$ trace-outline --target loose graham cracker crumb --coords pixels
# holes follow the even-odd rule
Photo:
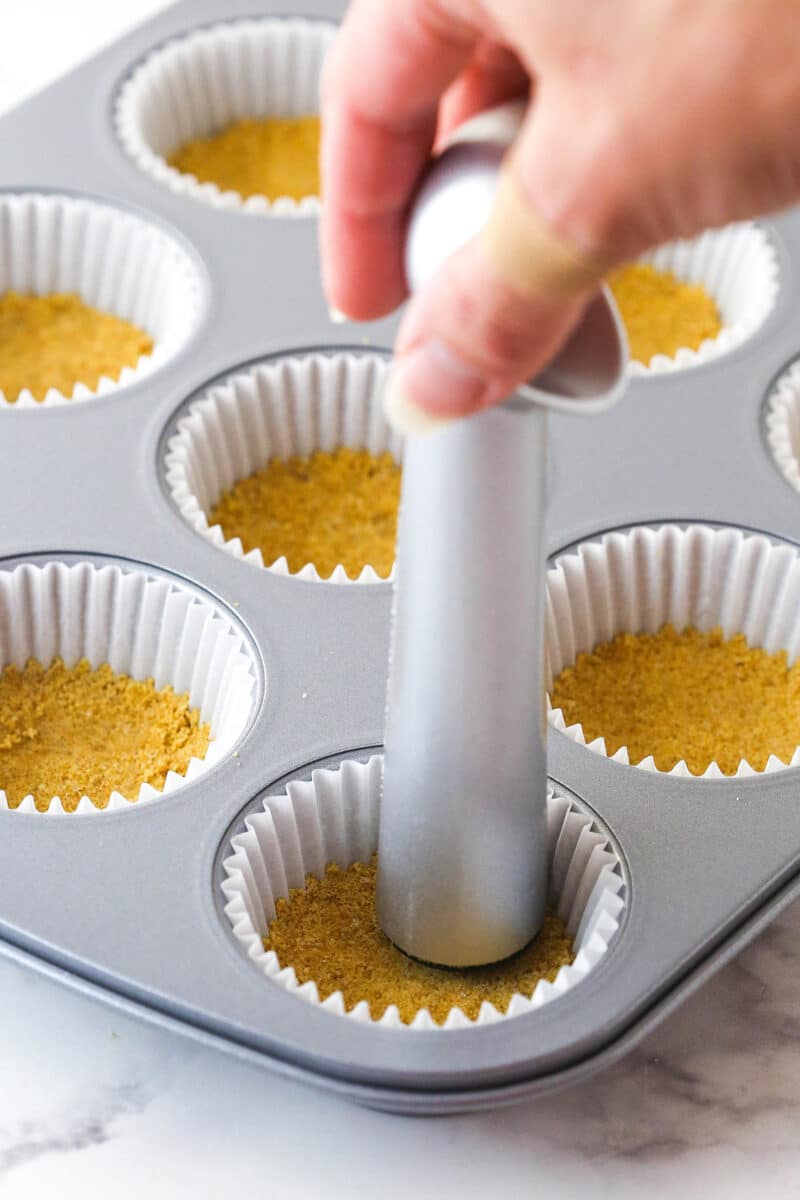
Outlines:
[[[148,334],[123,319],[87,306],[74,294],[25,295],[10,291],[0,296],[0,389],[10,403],[14,403],[23,389],[28,389],[37,401],[42,401],[50,388],[58,389],[64,396],[70,397],[76,384],[81,383],[94,390],[103,376],[117,381],[124,367],[135,367],[142,356],[153,352],[153,341]]]
[[[396,1004],[403,1022],[409,1024],[423,1007],[428,1009],[434,1021],[441,1024],[456,1005],[471,1019],[477,1018],[482,1001],[490,1001],[501,1012],[505,1012],[515,991],[529,998],[542,978],[552,981],[560,968],[574,961],[573,945],[562,922],[554,915],[547,915],[541,932],[524,950],[504,962],[485,967],[454,970],[436,967],[411,959],[396,948],[380,929],[375,906],[377,859],[375,855],[369,864],[355,863],[344,870],[330,863],[322,879],[309,875],[304,888],[291,889],[289,897],[276,902],[276,914],[263,941],[265,949],[274,951],[282,967],[293,966],[299,983],[316,982],[321,1000],[341,990],[347,1010],[366,999],[373,1019],[378,1021],[388,1006]]]
[[[10,664],[0,673],[0,788],[5,790],[9,805],[15,809],[28,794],[33,794],[37,809],[45,812],[51,797],[59,796],[65,809],[73,812],[84,794],[99,808],[105,808],[113,790],[130,800],[136,800],[142,781],[162,789],[169,770],[185,773],[192,756],[203,757],[209,745],[210,727],[200,721],[198,710],[190,708],[187,695],[176,695],[170,685],[157,690],[152,679],[139,682],[104,665],[94,670],[85,658],[69,669],[59,657],[46,670],[36,659],[29,659],[22,671]]]
[[[748,645],[741,633],[726,640],[719,628],[705,634],[691,627],[678,634],[669,623],[656,634],[623,634],[578,656],[575,665],[564,669],[552,685],[551,703],[562,709],[567,725],[581,722],[587,741],[603,736],[609,756],[625,745],[634,764],[651,754],[659,771],[669,771],[683,758],[692,774],[701,774],[715,761],[724,774],[734,774],[743,758],[756,770],[763,770],[771,753],[787,763],[800,743],[800,661],[787,668],[787,652],[772,653]]]
[[[366,451],[342,447],[331,453],[318,451],[309,458],[276,459],[223,494],[208,516],[209,525],[220,524],[226,539],[240,537],[246,553],[259,547],[267,565],[285,554],[290,570],[296,572],[308,563],[313,563],[321,576],[328,577],[340,562],[352,579],[357,577],[365,565],[371,565],[382,578],[389,575],[394,558],[401,470],[388,451],[376,457]]]
[[[319,150],[320,122],[316,115],[296,118],[247,119],[235,123],[216,135],[188,142],[168,157],[168,164],[181,172],[193,175],[201,183],[212,182],[224,191],[235,191],[245,198],[259,194],[273,200],[285,196],[299,200],[307,196],[318,196],[320,188],[318,160]]]
[[[628,336],[631,358],[645,365],[657,354],[672,357],[683,347],[697,350],[704,340],[716,337],[722,329],[722,320],[714,300],[702,286],[683,283],[671,272],[658,270],[651,265],[634,263],[621,267],[609,276],[608,281],[621,314]]]

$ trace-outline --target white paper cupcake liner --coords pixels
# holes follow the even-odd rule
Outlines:
[[[320,70],[336,29],[328,22],[295,18],[270,18],[235,21],[201,29],[158,48],[133,71],[118,95],[115,114],[117,132],[124,149],[142,171],[172,191],[224,209],[284,216],[314,215],[319,211],[319,197],[269,199],[264,196],[243,197],[236,191],[222,191],[215,183],[201,183],[192,174],[180,172],[168,164],[167,157],[188,141],[213,135],[241,119],[269,117],[286,118],[319,113]]]
[[[157,688],[171,684],[176,694],[188,693],[191,705],[211,727],[211,742],[203,759],[192,757],[185,775],[169,771],[162,792],[143,782],[134,803],[115,791],[110,797],[82,797],[75,813],[101,814],[157,799],[198,777],[229,753],[244,732],[255,704],[255,666],[242,636],[220,611],[191,591],[143,570],[82,562],[72,565],[54,561],[41,566],[27,562],[9,571],[0,571],[0,670],[12,663],[22,669],[31,656],[47,667],[58,656],[70,667],[85,657],[94,669],[106,663],[115,671],[140,680],[152,678]],[[13,811],[41,815],[30,794]],[[58,796],[51,798],[47,815],[66,814]],[[0,809],[10,809],[5,792],[0,789]],[[107,800],[107,807],[99,810],[92,800]]]
[[[8,291],[32,294],[75,293],[88,305],[127,320],[148,333],[154,342],[154,350],[131,367],[123,367],[116,380],[104,376],[94,389],[79,381],[68,396],[53,387],[39,403],[27,388],[17,396],[0,395],[0,406],[41,407],[88,399],[133,384],[174,356],[185,344],[199,323],[204,286],[194,261],[175,239],[143,218],[94,200],[54,194],[0,194],[0,295]]]
[[[226,540],[220,525],[209,526],[208,515],[222,493],[275,458],[311,455],[315,450],[330,451],[342,446],[365,449],[376,455],[388,451],[400,463],[403,443],[383,415],[381,396],[389,364],[379,356],[342,353],[330,355],[315,353],[260,364],[208,390],[178,422],[176,434],[170,439],[164,463],[166,484],[179,511],[192,528],[228,553],[283,575],[291,574],[284,556],[266,565],[258,548],[245,554],[239,537]],[[328,580],[335,583],[374,583],[383,581],[370,564],[353,581],[339,563]],[[320,580],[316,567],[311,562],[295,573],[298,578]]]
[[[246,830],[232,839],[232,852],[223,862],[226,878],[221,885],[227,901],[225,911],[236,938],[250,959],[270,980],[311,1004],[321,1004],[315,982],[299,985],[291,963],[280,964],[274,951],[265,951],[262,940],[275,913],[275,901],[294,888],[303,887],[307,875],[323,876],[327,863],[334,862],[344,868],[356,861],[368,862],[377,849],[382,756],[375,755],[366,763],[348,760],[337,769],[314,770],[310,782],[290,782],[284,793],[266,797],[262,810],[246,818]],[[619,859],[609,839],[573,800],[552,790],[548,796],[548,834],[551,862],[551,904],[575,940],[576,957],[572,964],[561,969],[553,982],[540,981],[532,997],[515,994],[505,1015],[485,1001],[474,1022],[455,1006],[441,1026],[436,1024],[426,1009],[420,1010],[410,1025],[404,1025],[394,1004],[374,1023],[390,1029],[444,1030],[483,1025],[532,1012],[576,986],[599,963],[619,928],[625,906],[623,873]],[[321,1006],[348,1019],[373,1022],[366,1000],[347,1011],[340,991],[324,999]]]
[[[786,649],[790,665],[800,656],[800,556],[792,546],[774,543],[762,535],[696,524],[683,528],[673,524],[609,533],[559,557],[547,574],[546,650],[548,688],[563,669],[574,664],[579,653],[588,651],[620,634],[655,633],[669,622],[679,631],[691,626],[705,633],[719,626],[726,638],[743,633],[749,644],[773,653]],[[600,755],[608,755],[603,737],[587,742],[581,724],[566,725],[562,709],[553,709],[548,700],[549,719],[556,728]],[[683,759],[667,774],[697,778],[728,778],[714,762],[700,776],[692,775]],[[627,748],[622,746],[612,757],[616,761],[657,773],[652,755],[632,765]],[[786,763],[771,755],[764,770],[772,772],[800,765],[800,747]],[[735,774],[743,777],[759,773],[742,759]]]
[[[765,230],[753,222],[744,222],[705,232],[697,238],[668,243],[639,259],[661,271],[670,271],[683,282],[702,285],[714,300],[720,313],[723,327],[717,337],[703,341],[697,349],[681,348],[675,356],[655,355],[647,365],[632,359],[628,369],[632,375],[651,375],[698,366],[732,350],[753,334],[763,323],[772,309],[778,292],[778,264],[776,252]]]
[[[766,438],[774,460],[783,476],[795,490],[800,491],[800,361],[795,361],[778,378],[768,398],[765,417]]]

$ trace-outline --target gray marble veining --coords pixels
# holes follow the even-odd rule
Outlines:
[[[793,1197],[800,1194],[800,908],[791,909],[623,1062],[580,1087],[508,1110],[439,1120],[398,1118],[359,1109],[276,1078],[105,1009],[7,963],[0,966],[4,1018],[0,1027],[0,1196],[14,1200],[56,1189],[60,1197],[96,1195],[93,1188],[113,1178],[115,1197],[141,1196],[145,1184],[156,1195],[219,1196],[225,1187],[259,1186],[259,1194],[341,1198],[357,1195],[476,1198],[501,1183],[509,1195],[648,1197]]]

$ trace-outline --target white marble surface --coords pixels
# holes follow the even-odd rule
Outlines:
[[[363,1195],[435,1200],[503,1195],[611,1198],[622,1200],[786,1198],[800,1196],[800,911],[794,908],[620,1065],[571,1092],[499,1112],[434,1120],[399,1118],[363,1111],[143,1025],[9,964],[0,964],[0,1195],[5,1200],[27,1200],[53,1191],[61,1200],[98,1195],[112,1181],[116,1200],[189,1195],[200,1198],[236,1193],[337,1199]]]
[[[549,1196],[661,1200],[667,1197],[786,1198],[800,1195],[800,910],[786,915],[622,1064],[594,1081],[550,1099],[491,1114],[428,1121],[372,1114],[291,1084],[118,1014],[0,960],[0,1193],[4,1200],[25,1200],[51,1194],[67,1200],[112,1194],[116,1199],[242,1195],[344,1198],[353,1196],[447,1198]],[[0,2],[0,110],[8,107],[159,6],[151,0],[29,0],[25,3]]]

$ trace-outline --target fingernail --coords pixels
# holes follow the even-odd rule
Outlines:
[[[404,433],[422,433],[438,428],[454,419],[470,414],[485,406],[488,393],[487,382],[442,342],[434,340],[416,347],[396,359],[386,389],[384,404],[387,417],[397,430]]]
[[[386,418],[393,429],[402,436],[410,436],[428,433],[449,423],[446,419],[437,418],[410,401],[403,390],[400,382],[392,370],[388,378],[383,395],[383,407]]]

